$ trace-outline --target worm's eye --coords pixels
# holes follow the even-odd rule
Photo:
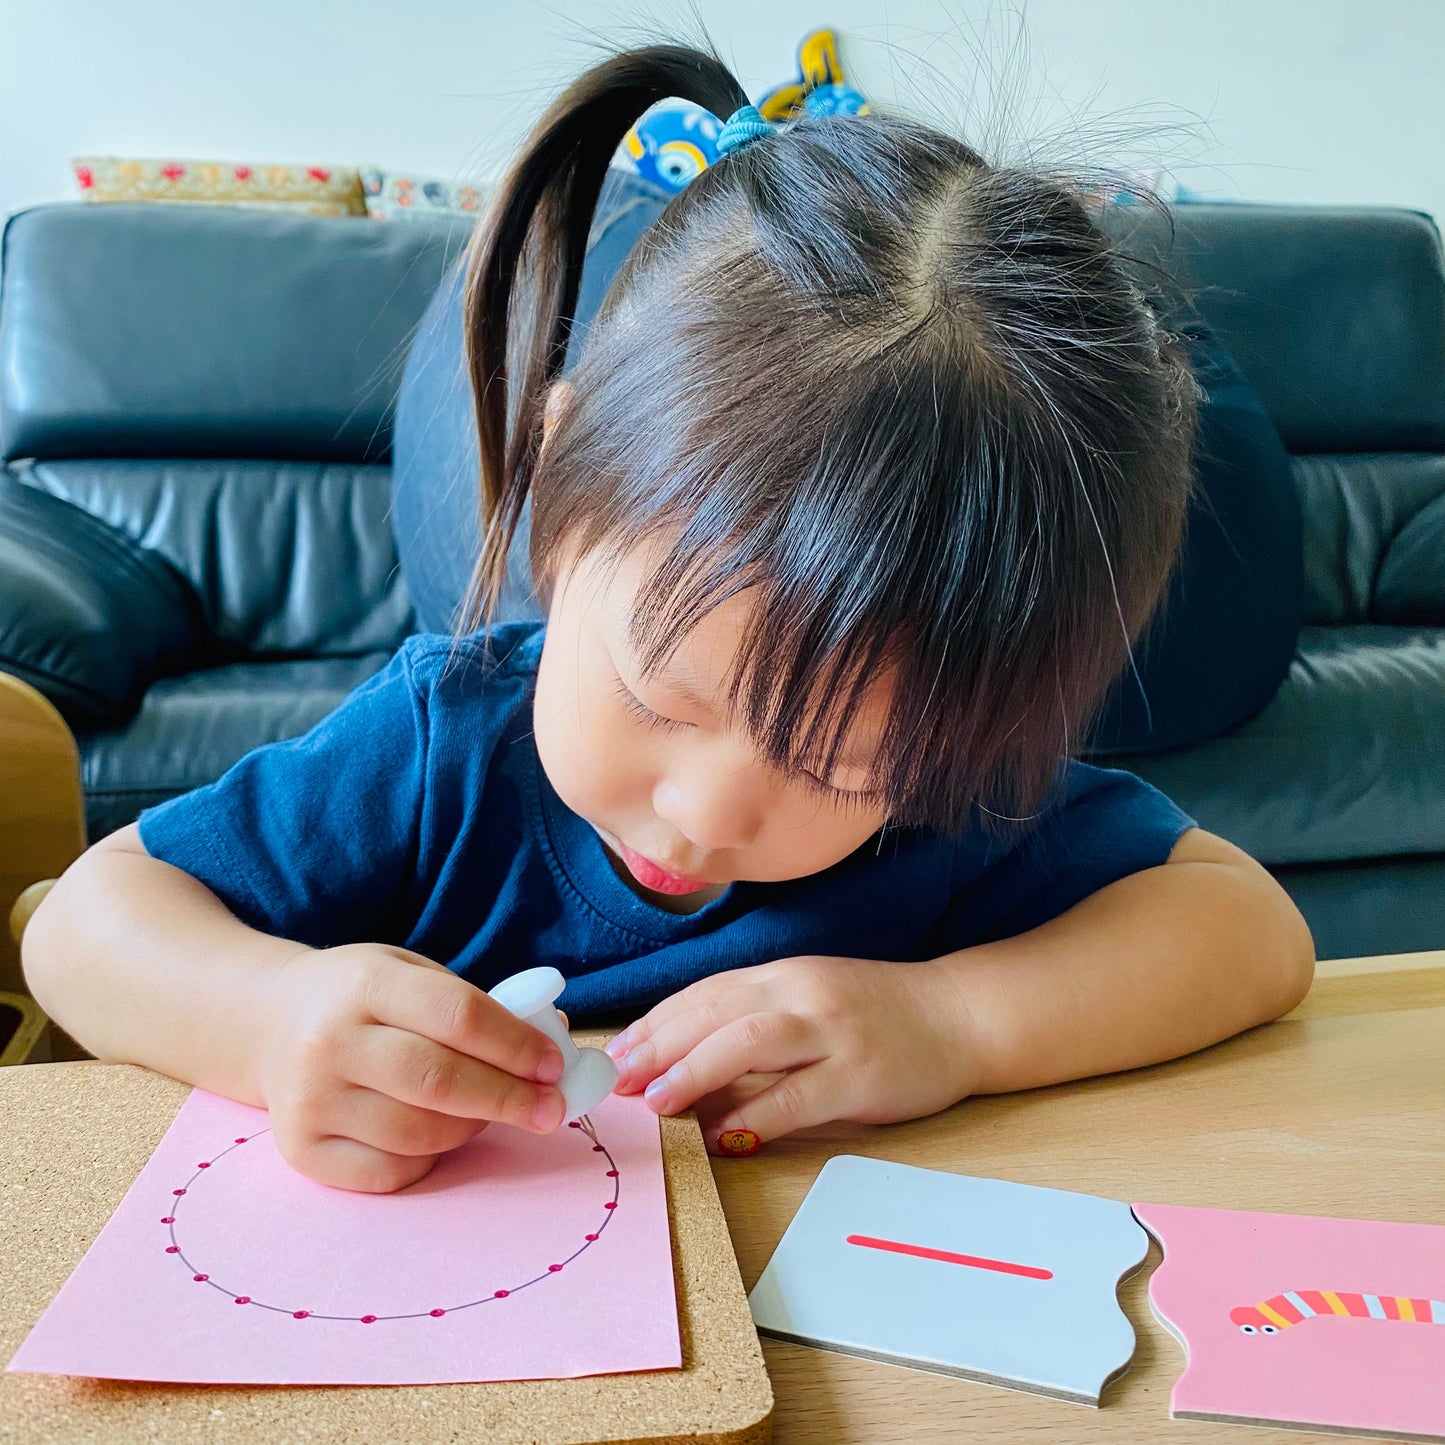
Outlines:
[[[1266,1334],[1273,1335],[1278,1333],[1278,1328],[1272,1325],[1266,1325],[1261,1328],[1262,1333]]]
[[[1243,1324],[1239,1326],[1241,1333],[1248,1335],[1252,1335],[1257,1332],[1255,1326],[1248,1324]]]

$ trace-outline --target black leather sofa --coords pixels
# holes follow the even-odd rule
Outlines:
[[[22,211],[7,222],[0,259],[0,633],[0,664],[34,684],[60,707],[79,737],[91,839],[131,821],[142,808],[214,778],[253,745],[302,732],[373,672],[414,628],[389,522],[389,419],[410,333],[467,230],[300,218],[217,207],[57,206]]]
[[[1270,704],[1244,725],[1194,747],[1148,756],[1112,756],[1108,762],[1135,770],[1175,798],[1207,828],[1234,841],[1270,867],[1301,907],[1322,958],[1445,948],[1445,283],[1439,230],[1429,215],[1403,210],[1220,205],[1179,207],[1179,243],[1198,290],[1198,308],[1226,341],[1288,449],[1303,521],[1303,625],[1289,672]]]
[[[18,213],[5,226],[0,265],[0,665],[39,687],[67,715],[79,738],[91,838],[129,822],[143,807],[215,777],[252,745],[304,731],[377,667],[416,624],[393,539],[389,469],[392,409],[410,338],[466,234],[458,228],[290,218],[221,208],[51,206]],[[1204,205],[1179,208],[1177,245],[1200,292],[1198,304],[1257,390],[1289,451],[1304,518],[1305,623],[1290,674],[1270,705],[1240,728],[1192,748],[1111,759],[1155,781],[1201,821],[1271,865],[1306,912],[1322,957],[1445,946],[1445,288],[1438,231],[1417,212]]]

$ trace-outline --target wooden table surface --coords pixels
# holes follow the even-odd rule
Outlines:
[[[970,1101],[929,1119],[882,1127],[832,1126],[771,1144],[751,1159],[712,1163],[745,1285],[750,1289],[825,1160],[841,1152],[1104,1195],[1129,1202],[1159,1202],[1445,1224],[1445,952],[1321,964],[1311,995],[1286,1019],[1170,1065],[1025,1094]],[[1159,1441],[1172,1445],[1231,1440],[1240,1445],[1338,1439],[1168,1419],[1168,1393],[1183,1364],[1181,1350],[1148,1309],[1145,1288],[1158,1248],[1120,1294],[1140,1339],[1132,1369],[1107,1390],[1100,1410],[765,1339],[763,1343],[775,1393],[775,1440],[781,1445],[877,1445],[897,1441]],[[26,1065],[0,1080],[0,1112],[29,1090],[45,1090],[56,1131],[79,1130],[91,1119],[65,1107],[64,1080],[76,1070],[112,1072],[118,1109],[145,1074],[121,1065]],[[90,1239],[66,1238],[63,1220],[38,1223],[36,1233],[77,1261]],[[8,1359],[32,1320],[0,1319],[0,1353]],[[130,1180],[111,1179],[103,1142],[95,1146],[96,1181],[120,1197]],[[0,1409],[0,1438],[37,1439]],[[0,1178],[0,1199],[7,1210],[24,1204],[10,1180]],[[157,1140],[170,1121],[154,1120]]]
[[[1030,1093],[973,1100],[928,1119],[879,1127],[833,1126],[769,1144],[752,1159],[713,1163],[746,1288],[751,1289],[823,1163],[838,1152],[872,1155],[898,1162],[1097,1194],[1133,1203],[1155,1202],[1445,1224],[1445,952],[1322,963],[1307,1000],[1284,1019],[1172,1064]],[[1144,1267],[1120,1291],[1140,1339],[1131,1369],[1106,1390],[1100,1410],[767,1339],[762,1342],[775,1393],[775,1441],[782,1445],[883,1445],[887,1442],[972,1441],[1156,1442],[1167,1445],[1233,1441],[1233,1445],[1291,1445],[1340,1437],[1168,1419],[1168,1394],[1183,1365],[1182,1350],[1148,1308],[1145,1284],[1160,1256],[1156,1245]]]

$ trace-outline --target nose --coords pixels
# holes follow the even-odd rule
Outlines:
[[[690,840],[701,851],[747,848],[757,837],[765,817],[764,773],[750,760],[741,762],[734,753],[730,759],[709,754],[673,764],[654,786],[653,805],[656,815]]]

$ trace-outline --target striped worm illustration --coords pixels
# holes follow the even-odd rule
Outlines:
[[[1284,1292],[1256,1305],[1242,1306],[1231,1310],[1230,1319],[1246,1335],[1274,1335],[1315,1316],[1341,1316],[1445,1325],[1445,1300],[1331,1291],[1304,1290]]]

